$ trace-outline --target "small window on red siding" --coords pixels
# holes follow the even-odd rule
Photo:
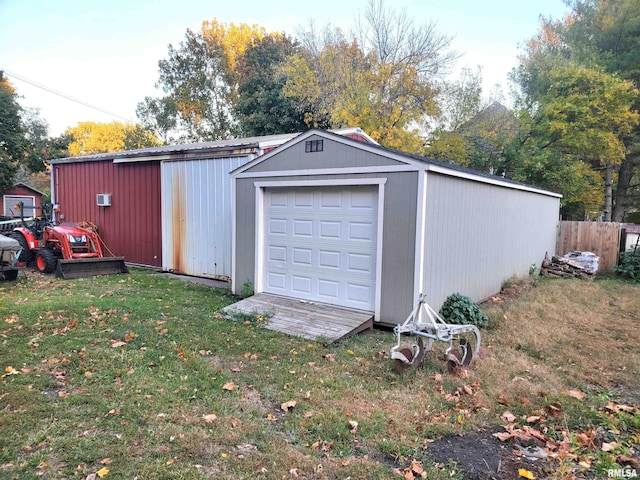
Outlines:
[[[323,140],[314,140],[310,141],[306,141],[305,144],[305,153],[315,152],[319,152],[323,151]]]

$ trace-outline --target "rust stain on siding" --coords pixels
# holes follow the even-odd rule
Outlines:
[[[172,191],[172,238],[173,270],[177,272],[183,272],[183,252],[184,228],[186,223],[185,212],[184,198],[182,194],[181,181],[177,175],[174,179]]]

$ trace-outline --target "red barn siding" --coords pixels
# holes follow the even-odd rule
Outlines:
[[[4,192],[4,193],[0,198],[0,215],[4,214],[2,211],[2,207],[4,204],[4,196],[25,196],[34,198],[34,206],[41,206],[41,193],[34,190],[23,185],[15,185],[10,188]],[[30,217],[34,213],[30,211],[25,211],[25,215]],[[20,215],[17,213],[11,212],[16,216]]]
[[[116,164],[109,160],[77,163],[59,164],[54,167],[54,182],[55,200],[60,207],[64,222],[91,221],[99,227],[100,234],[108,248],[117,256],[124,256],[126,261],[138,264],[161,267],[162,256],[161,206],[160,183],[160,162],[121,163]],[[105,207],[97,207],[96,194],[107,193],[112,195],[111,206]]]

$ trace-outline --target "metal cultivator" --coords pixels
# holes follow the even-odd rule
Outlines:
[[[410,368],[417,368],[422,362],[426,352],[431,351],[434,340],[448,343],[448,347],[445,351],[444,355],[449,371],[453,372],[457,366],[469,366],[480,349],[481,336],[478,328],[473,325],[456,325],[446,323],[426,302],[425,296],[421,293],[417,305],[402,325],[398,325],[394,328],[394,332],[397,337],[397,344],[390,349],[390,356],[393,361],[396,371],[400,373]],[[411,334],[417,337],[417,341],[409,347],[401,347],[401,334]],[[426,347],[423,339],[427,338]]]

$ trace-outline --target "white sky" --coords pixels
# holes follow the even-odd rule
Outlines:
[[[179,0],[0,0],[0,66],[19,93],[21,106],[40,108],[41,117],[49,123],[51,135],[57,135],[81,121],[107,122],[126,119],[136,122],[135,107],[144,97],[162,95],[153,87],[158,77],[157,61],[166,57],[168,43],[178,46],[188,28],[199,30],[202,21],[216,18],[219,22],[257,24],[269,31],[284,31],[292,36],[312,18],[319,27],[329,22],[348,32],[366,8],[367,0],[327,0],[312,2],[285,0]],[[436,21],[440,32],[454,36],[453,48],[465,55],[457,62],[456,68],[482,66],[485,95],[498,82],[508,91],[507,74],[515,65],[519,49],[538,29],[540,16],[559,18],[568,10],[561,0],[387,0],[386,5],[396,10],[404,7],[417,23]],[[124,118],[110,116],[53,94],[13,77],[12,73]]]

